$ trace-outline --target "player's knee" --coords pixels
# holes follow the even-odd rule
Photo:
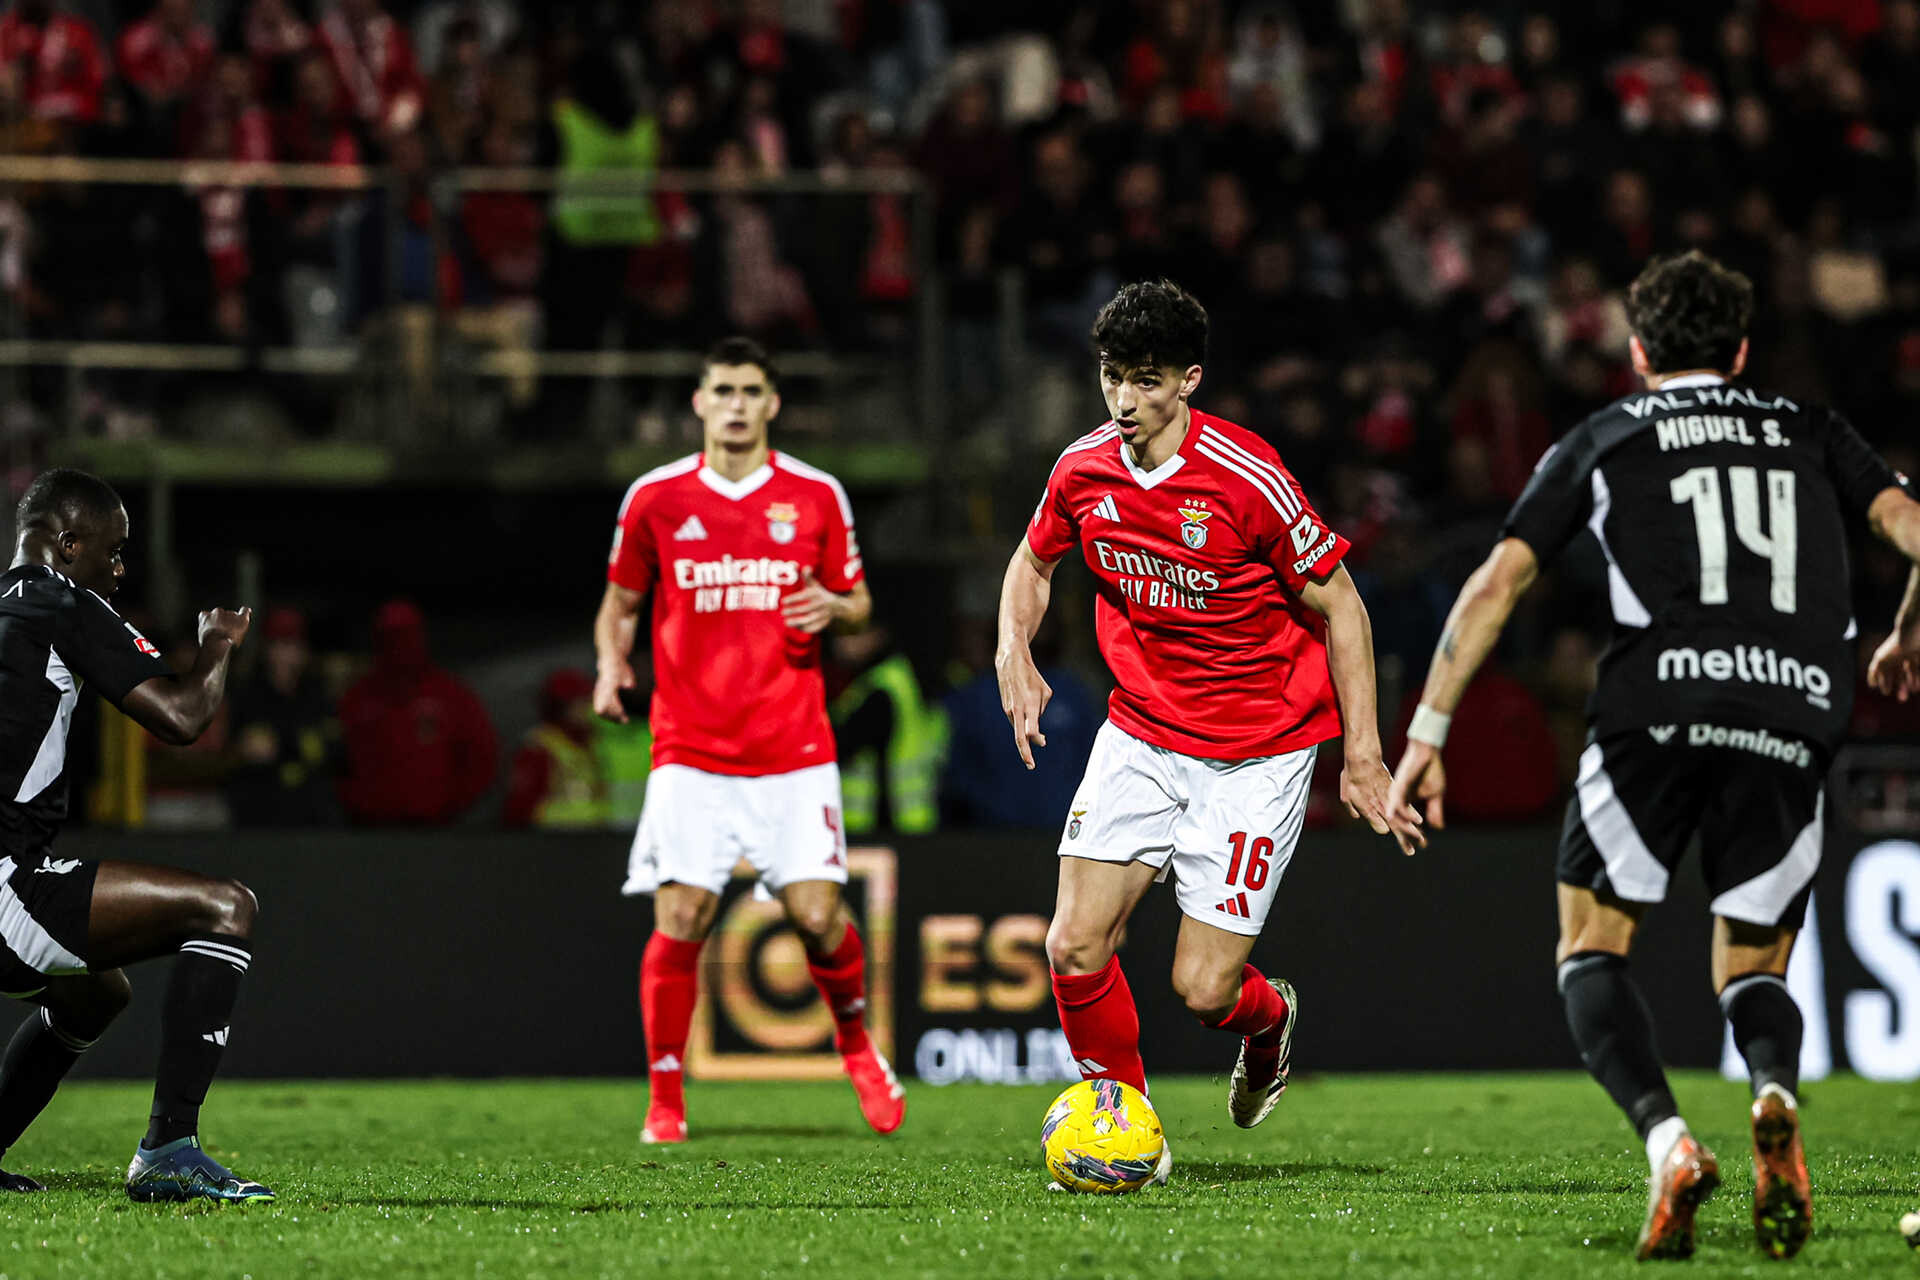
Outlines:
[[[1050,964],[1055,972],[1063,974],[1084,974],[1098,972],[1112,956],[1113,950],[1108,934],[1078,928],[1056,916],[1050,927],[1046,941],[1046,949]]]
[[[841,922],[837,901],[819,904],[811,904],[789,909],[790,921],[808,951],[817,955],[832,950],[840,941]]]
[[[672,896],[660,895],[655,902],[656,928],[673,938],[690,941],[703,940],[711,926],[712,915],[704,898],[688,897],[676,894]]]
[[[1183,971],[1176,967],[1172,982],[1176,992],[1196,1018],[1210,1025],[1218,1023],[1231,1013],[1238,1000],[1240,991],[1239,975],[1228,976],[1197,971]]]
[[[207,931],[239,937],[249,937],[258,915],[258,905],[256,897],[248,887],[236,880],[216,880],[211,883],[205,897],[206,920],[204,926]]]

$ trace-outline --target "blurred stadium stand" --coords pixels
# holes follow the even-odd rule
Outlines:
[[[511,743],[546,666],[581,660],[612,505],[631,476],[695,443],[684,399],[704,345],[741,330],[774,344],[790,379],[776,443],[840,474],[854,491],[879,599],[930,686],[963,681],[1005,557],[1057,448],[1102,417],[1082,336],[1096,306],[1122,279],[1168,274],[1197,292],[1215,320],[1203,404],[1268,436],[1356,551],[1351,563],[1373,610],[1388,718],[1424,660],[1453,589],[1479,558],[1536,457],[1562,430],[1631,385],[1620,292],[1650,253],[1697,244],[1750,274],[1758,289],[1752,376],[1789,396],[1833,399],[1901,466],[1920,467],[1919,5],[1912,0],[1733,0],[1715,5],[1213,0],[657,0],[642,4],[341,0],[15,0],[0,18],[0,446],[13,491],[51,461],[90,466],[124,487],[136,520],[138,587],[162,630],[178,637],[196,605],[235,594],[308,606],[322,649],[358,650],[373,604],[399,591],[424,603],[448,660],[472,671]],[[1501,659],[1571,769],[1592,662],[1604,633],[1590,563],[1573,558],[1531,598]],[[1854,563],[1865,647],[1898,595],[1901,565],[1867,545]],[[1066,659],[1098,681],[1085,584],[1069,579],[1059,602]],[[1865,698],[1859,731],[1878,741],[1920,735],[1920,716]]]

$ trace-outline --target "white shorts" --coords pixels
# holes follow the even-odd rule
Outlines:
[[[662,883],[677,882],[719,893],[743,858],[759,873],[763,886],[776,891],[792,883],[813,880],[847,881],[846,843],[841,815],[840,775],[836,764],[828,763],[779,774],[756,776],[720,775],[672,763],[651,771],[622,892],[627,895],[652,894]]]
[[[1061,856],[1119,863],[1141,862],[1176,876],[1176,899],[1183,914],[1230,932],[1250,936],[1259,934],[1302,830],[1317,747],[1241,761],[1208,760],[1148,744],[1108,723],[1099,729],[1083,779],[1074,797],[1058,852]]]

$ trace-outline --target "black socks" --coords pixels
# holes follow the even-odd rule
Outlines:
[[[1799,1067],[1804,1025],[1803,1017],[1782,978],[1768,973],[1751,973],[1734,979],[1724,988],[1718,1000],[1731,1028],[1734,1043],[1748,1065],[1753,1093],[1757,1096],[1768,1083],[1775,1083],[1797,1097]]]
[[[49,1102],[63,1077],[93,1041],[79,1039],[57,1028],[47,1010],[39,1009],[19,1026],[0,1057],[0,1155],[13,1145]]]
[[[199,1111],[227,1044],[231,1015],[242,979],[251,961],[247,939],[228,935],[206,935],[185,941],[175,962],[162,1014],[162,1039],[150,1125],[142,1144],[149,1150],[197,1133]]]
[[[1569,956],[1558,968],[1558,981],[1572,1037],[1586,1067],[1628,1117],[1643,1141],[1656,1124],[1679,1113],[1657,1054],[1650,1013],[1629,972],[1626,958],[1612,953],[1588,951]]]

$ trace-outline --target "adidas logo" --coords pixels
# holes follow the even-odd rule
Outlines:
[[[43,857],[42,864],[35,869],[35,874],[48,874],[65,875],[77,868],[81,864],[79,859],[67,859],[55,860],[49,857]]]
[[[675,541],[705,540],[708,536],[704,526],[697,515],[690,515],[687,519],[675,532],[672,536]]]
[[[1216,905],[1215,910],[1231,916],[1243,918],[1251,917],[1244,891]]]
[[[1085,1076],[1095,1076],[1104,1074],[1108,1069],[1090,1056],[1089,1056],[1075,1059],[1075,1063]]]
[[[650,1070],[658,1072],[677,1072],[682,1070],[682,1062],[673,1054],[669,1053],[664,1055],[650,1064]]]
[[[1678,726],[1669,724],[1661,726],[1649,726],[1647,731],[1656,744],[1664,745],[1675,735]]]
[[[230,1027],[222,1027],[212,1032],[203,1034],[201,1038],[205,1041],[221,1047],[227,1046],[229,1038]]]
[[[1104,495],[1094,508],[1091,514],[1118,523],[1120,519],[1113,496],[1109,493]]]

